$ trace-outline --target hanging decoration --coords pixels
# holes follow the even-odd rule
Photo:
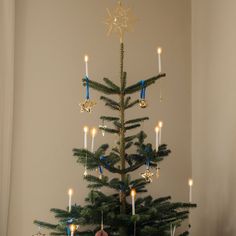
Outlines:
[[[145,81],[143,80],[140,82],[141,86],[140,97],[139,102],[139,106],[142,108],[146,108],[148,104],[146,100],[145,101],[145,96],[146,90]]]
[[[77,226],[73,224],[72,224],[68,227],[70,228],[71,236],[74,236],[75,231],[77,230]]]
[[[145,151],[147,154],[148,155],[146,159],[146,170],[143,174],[142,172],[141,175],[146,181],[147,182],[151,183],[152,181],[152,176],[155,174],[151,172],[150,169],[150,159],[149,154],[150,156],[149,152],[151,151],[150,147],[146,147],[145,150]]]
[[[79,111],[83,112],[87,112],[91,113],[92,112],[92,108],[96,105],[96,102],[91,100],[90,101],[89,88],[89,79],[86,75],[85,79],[86,83],[86,97],[85,101],[84,101],[79,104],[81,108],[81,110]]]
[[[102,121],[102,125],[99,125],[99,127],[101,130],[103,138],[105,135],[105,130],[103,130],[107,128],[107,126],[105,124],[104,118]]]
[[[146,181],[147,182],[151,183],[153,180],[152,181],[152,176],[155,174],[151,172],[150,169],[145,169],[147,170],[143,173],[141,173],[141,175]]]
[[[101,160],[104,164],[107,170],[108,168],[109,170],[109,162],[106,161],[106,157],[102,155],[101,157],[100,155],[100,162]]]
[[[70,226],[73,222],[73,219],[69,219],[68,221],[67,219],[67,223],[66,230],[67,236],[70,236],[71,234]]]
[[[79,225],[77,225],[73,223],[74,221],[74,220],[72,217],[71,219],[67,220],[67,225],[66,230],[67,236],[74,236],[76,231],[78,231],[79,227],[80,229]]]
[[[106,168],[109,169],[109,165],[106,161],[106,157],[104,156],[100,156],[100,161],[104,163]],[[98,165],[99,177],[101,179],[102,179],[103,171],[103,169],[101,165]]]
[[[108,236],[108,235],[104,230],[104,221],[103,210],[101,213],[101,230],[100,230],[94,235],[97,236]]]
[[[153,173],[148,169],[144,172],[146,173],[143,173],[142,177],[145,178],[146,181],[150,183],[154,182],[153,181],[152,178],[152,176],[155,174]]]

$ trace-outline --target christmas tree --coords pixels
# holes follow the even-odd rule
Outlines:
[[[103,144],[96,150],[89,151],[86,143],[83,149],[74,148],[73,153],[79,163],[85,166],[84,178],[88,181],[88,188],[91,189],[88,195],[84,206],[74,205],[65,210],[57,209],[50,209],[58,220],[58,224],[52,224],[40,221],[34,221],[38,225],[52,230],[51,235],[74,235],[95,236],[93,235],[128,236],[134,235],[141,236],[162,236],[169,235],[174,236],[176,228],[181,226],[182,222],[188,218],[189,214],[189,209],[197,206],[191,203],[171,202],[171,196],[154,199],[150,196],[142,196],[141,194],[147,192],[146,186],[152,182],[153,173],[152,170],[158,169],[159,163],[165,159],[170,153],[170,151],[165,144],[156,143],[156,148],[149,143],[144,143],[147,136],[143,130],[134,135],[129,135],[129,131],[140,127],[142,122],[148,120],[148,117],[137,118],[126,120],[126,111],[137,105],[144,109],[147,105],[145,98],[145,92],[146,88],[152,85],[158,80],[165,77],[165,74],[160,73],[156,76],[138,82],[132,85],[127,85],[127,74],[124,70],[124,48],[123,37],[125,32],[129,30],[132,22],[132,17],[129,9],[124,8],[120,2],[113,12],[108,11],[109,17],[107,21],[109,28],[109,33],[112,32],[118,33],[120,38],[120,83],[116,84],[108,78],[104,78],[104,83],[100,83],[89,79],[87,72],[82,84],[86,87],[86,100],[80,104],[82,112],[91,112],[95,103],[90,99],[89,92],[89,88],[99,91],[102,95],[100,99],[105,102],[105,105],[112,109],[116,115],[114,116],[100,116],[101,120],[111,123],[112,127],[108,127],[104,125],[98,126],[102,131],[118,135],[119,139],[114,147],[110,149],[108,144]],[[146,170],[138,179],[132,179],[130,174],[144,166]],[[132,100],[130,95],[140,91],[140,99]],[[111,173],[114,177],[110,178],[102,174],[104,169]],[[107,188],[112,190],[113,194],[106,194],[100,189]],[[89,174],[95,170],[99,170],[100,176]],[[129,153],[128,148],[135,147],[136,153]],[[189,235],[188,230],[178,235]],[[89,226],[83,230],[77,226]],[[141,196],[136,198],[136,194]],[[108,98],[107,95],[113,95]]]

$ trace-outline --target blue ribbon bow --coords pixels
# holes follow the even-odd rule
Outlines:
[[[66,227],[67,235],[68,236],[70,236],[71,235],[70,228],[69,226]]]
[[[106,162],[106,157],[104,156],[100,156],[100,161],[102,161],[105,165],[106,169],[109,169],[109,163]]]

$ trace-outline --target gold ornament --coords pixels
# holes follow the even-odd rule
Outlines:
[[[139,102],[139,106],[142,108],[146,108],[148,105],[147,101],[144,99],[140,99]]]
[[[84,100],[86,101],[80,103],[79,105],[81,108],[80,112],[81,111],[82,112],[86,112],[84,111],[91,113],[92,111],[92,107],[96,105],[96,102],[89,99]]]
[[[113,9],[111,10],[107,9],[108,17],[105,22],[108,26],[108,29],[107,34],[109,35],[114,32],[118,34],[120,38],[120,42],[122,43],[123,41],[124,33],[127,32],[131,31],[133,28],[133,24],[135,21],[134,17],[130,9],[131,8],[124,8],[119,0],[117,6]]]
[[[74,234],[77,230],[78,232],[79,227],[80,229],[79,225],[71,224],[70,223],[69,228],[71,232],[71,236],[74,236]]]
[[[143,173],[141,173],[141,175],[146,181],[147,182],[151,183],[152,181],[152,177],[154,174],[148,169]]]

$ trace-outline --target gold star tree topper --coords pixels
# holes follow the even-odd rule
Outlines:
[[[130,9],[131,8],[125,8],[122,4],[119,0],[117,6],[113,9],[111,10],[107,9],[108,17],[105,23],[107,24],[108,28],[107,34],[109,35],[112,33],[118,34],[118,35],[122,44],[123,40],[125,32],[131,32],[129,31],[133,30],[133,25],[135,22],[136,21]]]

